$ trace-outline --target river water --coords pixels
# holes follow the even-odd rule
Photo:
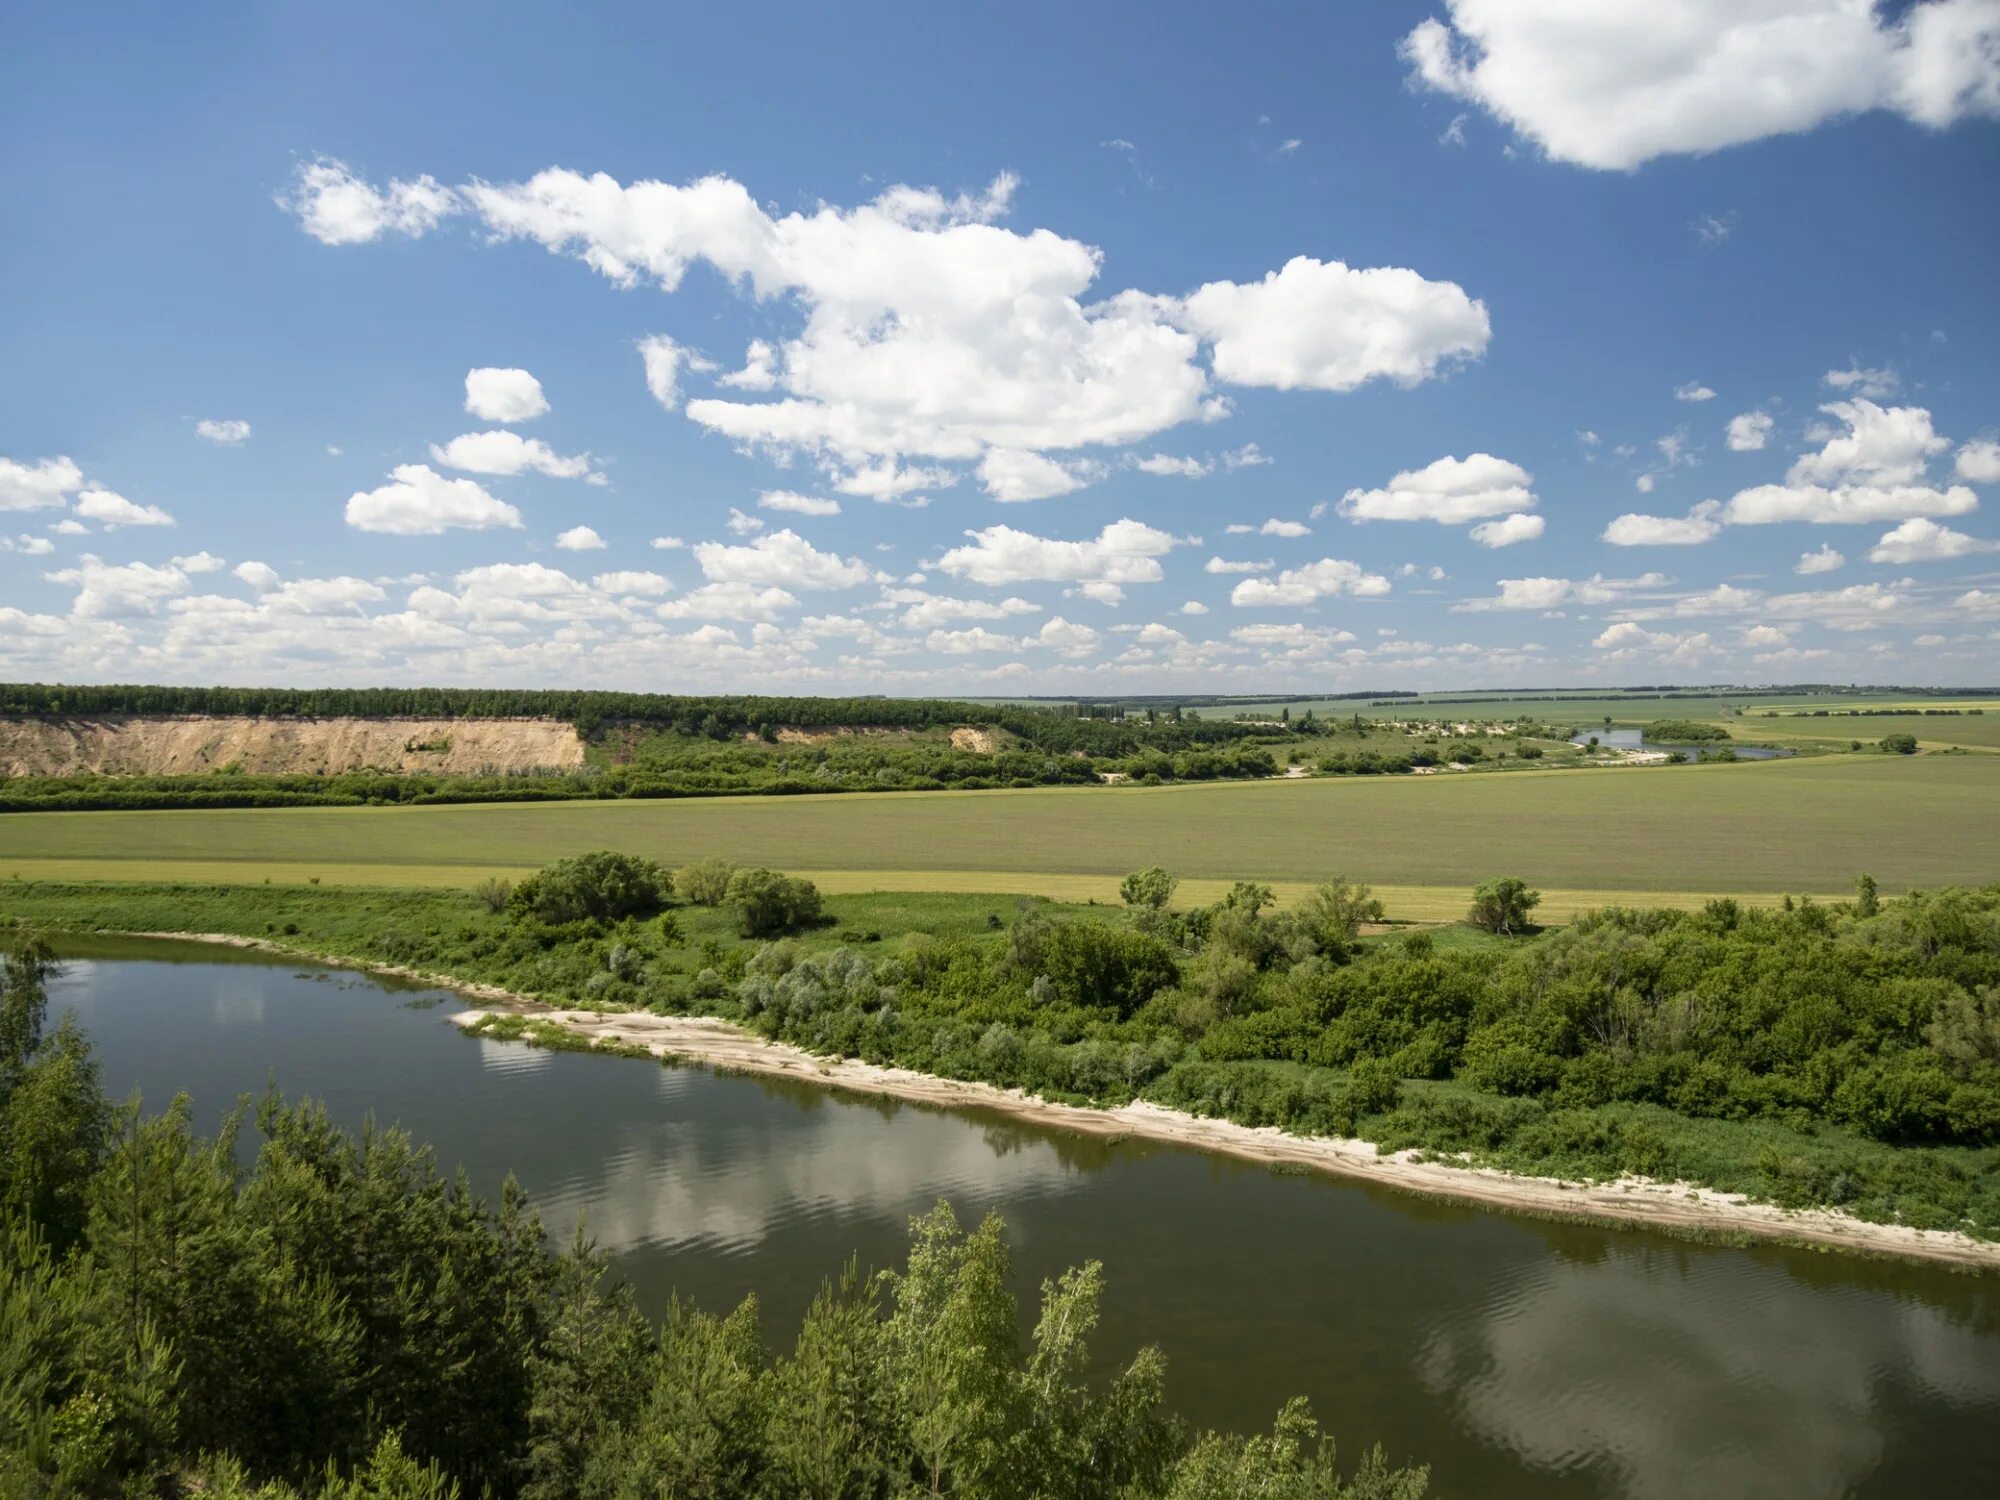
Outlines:
[[[1711,758],[1727,748],[1740,760],[1764,760],[1790,757],[1793,751],[1726,742],[1682,743],[1656,742],[1648,738],[1643,729],[1601,729],[1579,731],[1570,742],[1578,747],[1587,748],[1593,737],[1602,747],[1630,751],[1679,751],[1692,760]]]
[[[816,1287],[852,1253],[876,1267],[898,1258],[909,1217],[948,1197],[966,1221],[996,1209],[1007,1219],[1023,1296],[1065,1266],[1092,1257],[1104,1261],[1109,1285],[1096,1347],[1107,1365],[1154,1341],[1168,1353],[1171,1404],[1204,1425],[1264,1426],[1287,1396],[1305,1394],[1348,1451],[1379,1439],[1393,1457],[1428,1460],[1442,1496],[1791,1497],[1992,1495],[2000,1405],[2000,1281],[1799,1251],[1707,1249],[1653,1236],[1511,1219],[1321,1177],[1290,1176],[1181,1148],[1070,1135],[974,1111],[944,1111],[760,1080],[464,1038],[444,1019],[460,1002],[439,992],[194,945],[93,940],[75,945],[53,996],[91,1029],[113,1095],[139,1090],[153,1107],[186,1089],[204,1130],[244,1091],[315,1095],[344,1123],[399,1122],[490,1191],[512,1170],[560,1238],[580,1213],[652,1310],[674,1290],[718,1311],[757,1290],[772,1339],[787,1341]]]

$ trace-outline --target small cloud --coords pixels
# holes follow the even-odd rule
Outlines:
[[[1822,377],[1823,384],[1830,388],[1871,400],[1884,398],[1895,394],[1900,386],[1900,375],[1893,369],[1856,366],[1843,370],[1828,370]]]
[[[1674,392],[1675,399],[1682,402],[1697,403],[1715,398],[1716,392],[1698,381],[1689,381],[1677,387]]]
[[[650,546],[657,550],[678,550],[684,548],[686,544],[682,538],[670,536],[659,536],[651,539]]]
[[[744,536],[751,535],[763,530],[765,524],[761,519],[747,514],[735,507],[731,507],[726,526],[735,535]]]
[[[506,423],[527,421],[545,415],[550,409],[539,381],[527,370],[508,367],[482,367],[469,370],[466,375],[464,409],[469,413],[484,420]]]
[[[1280,143],[1277,149],[1278,154],[1292,154],[1297,152],[1304,142],[1298,138],[1288,138]]]
[[[1237,450],[1223,454],[1223,462],[1226,468],[1233,470],[1244,468],[1270,465],[1275,461],[1265,455],[1257,443],[1251,441]]]
[[[142,506],[106,489],[92,488],[79,495],[75,508],[77,515],[97,522],[109,529],[132,526],[141,527],[164,527],[176,525],[174,518],[158,506]]]
[[[1793,570],[1796,574],[1809,575],[1824,573],[1837,570],[1845,565],[1846,557],[1824,542],[1817,550],[1802,555]]]
[[[817,517],[840,515],[842,509],[837,501],[788,491],[764,491],[757,501],[759,508]]]
[[[560,533],[555,539],[556,547],[563,550],[578,551],[603,550],[608,543],[590,526],[580,525]]]
[[[239,419],[204,419],[196,422],[195,427],[196,434],[203,439],[222,446],[236,446],[248,441],[251,435],[250,422]]]
[[[1459,147],[1464,147],[1466,143],[1464,128],[1469,118],[1468,114],[1462,113],[1454,117],[1438,138],[1438,144]]]
[[[1707,214],[1699,216],[1690,223],[1689,227],[1703,247],[1717,246],[1729,239],[1733,233],[1737,217],[1734,210],[1721,215]]]

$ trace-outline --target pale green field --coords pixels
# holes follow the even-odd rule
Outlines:
[[[2000,880],[2000,757],[1840,757],[1759,764],[1517,773],[1495,776],[1276,781],[1188,786],[455,806],[10,814],[0,818],[0,877],[258,880],[268,877],[393,886],[522,869],[596,847],[618,847],[676,863],[710,854],[897,888],[1030,890],[1076,896],[1057,876],[1111,881],[1127,870],[1160,863],[1191,880],[1255,879],[1298,886],[1340,873],[1429,902],[1495,874],[1517,874],[1545,888],[1599,898],[1844,892],[1864,869],[1888,889]]]

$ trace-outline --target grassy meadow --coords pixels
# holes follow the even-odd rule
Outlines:
[[[1551,894],[1549,913],[1617,900],[1692,901],[1709,894],[1845,893],[1863,869],[1889,890],[1991,881],[2000,870],[2000,765],[1987,756],[1827,757],[1755,764],[1515,773],[1491,776],[1275,781],[1184,786],[368,808],[307,808],[14,814],[0,819],[0,879],[298,881],[377,886],[467,885],[488,873],[517,874],[561,856],[611,846],[676,864],[711,854],[811,874],[826,890],[1017,891],[1068,900],[1113,900],[1119,875],[1159,863],[1188,879],[1190,898],[1242,877],[1297,889],[1337,872],[1376,885],[1398,918],[1459,916],[1469,885],[1491,874],[1518,874]]]

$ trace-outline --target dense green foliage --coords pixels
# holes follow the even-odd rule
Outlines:
[[[1721,726],[1680,719],[1664,719],[1651,722],[1645,726],[1646,737],[1653,742],[1663,744],[1726,741],[1732,737],[1729,731]]]
[[[568,1251],[555,1254],[513,1183],[489,1205],[397,1130],[339,1131],[318,1107],[266,1098],[256,1112],[257,1147],[246,1169],[238,1114],[213,1141],[192,1134],[184,1098],[156,1117],[108,1109],[78,1033],[40,1034],[46,954],[24,945],[6,963],[0,1184],[0,1494],[14,1497],[187,1495],[266,1500],[447,1500],[477,1494],[533,1500],[651,1495],[730,1497],[975,1495],[1199,1499],[1248,1493],[1415,1500],[1427,1489],[1423,1470],[1392,1470],[1377,1451],[1344,1483],[1301,1405],[1287,1406],[1270,1437],[1194,1436],[1164,1409],[1164,1359],[1149,1348],[1101,1389],[1084,1379],[1103,1278],[1093,1262],[1042,1285],[1039,1316],[1025,1340],[1000,1220],[963,1231],[947,1204],[914,1222],[906,1264],[871,1277],[851,1266],[820,1290],[789,1353],[765,1348],[754,1297],[724,1318],[678,1303],[651,1326],[578,1227]],[[65,1196],[22,1191],[22,1174],[43,1182],[60,1166]]]
[[[672,877],[652,860],[613,851],[598,851],[555,862],[514,887],[506,905],[515,912],[544,924],[555,925],[584,922],[613,922],[656,914],[664,906],[672,888]]]
[[[1918,748],[1918,741],[1912,733],[1893,733],[1882,738],[1879,743],[1879,748],[1888,753],[1909,755],[1915,754]]]
[[[1547,1175],[1681,1179],[1794,1205],[1842,1205],[1866,1217],[2000,1236],[2000,886],[1886,898],[1862,885],[1857,902],[1754,912],[1722,900],[1701,911],[1606,909],[1537,936],[1494,937],[1463,927],[1382,937],[1363,932],[1381,913],[1365,887],[1334,881],[1288,911],[1274,909],[1268,888],[1244,883],[1211,907],[1058,908],[973,897],[830,898],[824,924],[782,941],[741,940],[730,908],[674,905],[671,919],[549,925],[491,913],[460,892],[398,895],[223,887],[148,890],[0,887],[0,909],[142,929],[249,930],[323,954],[410,965],[565,1003],[722,1015],[812,1050],[1026,1089],[1058,1100],[1119,1103],[1136,1097],[1297,1132],[1347,1134]]]

